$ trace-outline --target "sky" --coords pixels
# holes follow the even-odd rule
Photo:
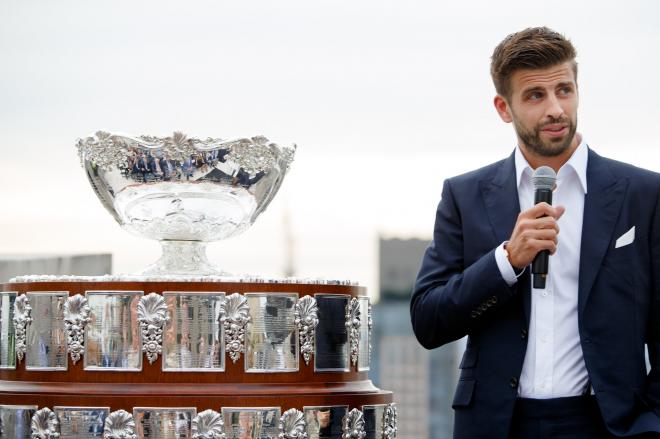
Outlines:
[[[1,0],[0,13],[0,254],[113,253],[115,273],[133,273],[154,261],[160,252],[158,244],[129,234],[117,225],[93,194],[80,167],[74,146],[77,138],[102,130],[165,136],[177,130],[196,137],[236,138],[261,134],[280,144],[298,144],[296,159],[275,200],[248,231],[237,237],[209,245],[209,258],[229,272],[280,275],[285,265],[285,216],[288,211],[293,231],[297,275],[352,280],[377,290],[378,236],[430,238],[443,180],[505,157],[516,147],[513,128],[500,120],[492,105],[494,91],[488,70],[493,48],[508,34],[530,26],[547,25],[570,38],[578,50],[580,107],[578,129],[597,153],[660,172],[657,126],[660,119],[660,3],[653,1],[505,1],[459,2],[367,0],[353,1],[95,1],[64,0],[59,2]]]

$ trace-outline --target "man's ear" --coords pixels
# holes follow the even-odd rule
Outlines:
[[[509,105],[504,97],[498,94],[494,99],[494,105],[498,113],[502,120],[506,123],[511,123],[513,120],[510,109]]]

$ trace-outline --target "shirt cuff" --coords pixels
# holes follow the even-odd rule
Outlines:
[[[494,253],[497,265],[502,276],[502,277],[509,286],[513,286],[517,281],[517,277],[515,272],[511,264],[505,254],[504,249],[504,242],[496,248]]]

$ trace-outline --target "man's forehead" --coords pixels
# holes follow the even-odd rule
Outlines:
[[[519,90],[537,86],[541,87],[555,84],[568,82],[572,83],[576,80],[571,62],[567,62],[556,66],[542,69],[522,69],[515,72],[512,76],[512,84],[515,89]]]

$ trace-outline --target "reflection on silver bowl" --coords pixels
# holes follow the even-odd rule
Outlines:
[[[295,148],[280,147],[261,136],[228,141],[212,138],[201,140],[176,132],[171,137],[130,136],[99,131],[95,135],[78,140],[77,145],[82,165],[95,192],[103,204],[121,226],[135,235],[160,241],[163,248],[161,259],[140,273],[147,275],[207,275],[224,273],[208,263],[205,252],[205,243],[224,239],[238,234],[250,227],[276,194],[293,159]]]

